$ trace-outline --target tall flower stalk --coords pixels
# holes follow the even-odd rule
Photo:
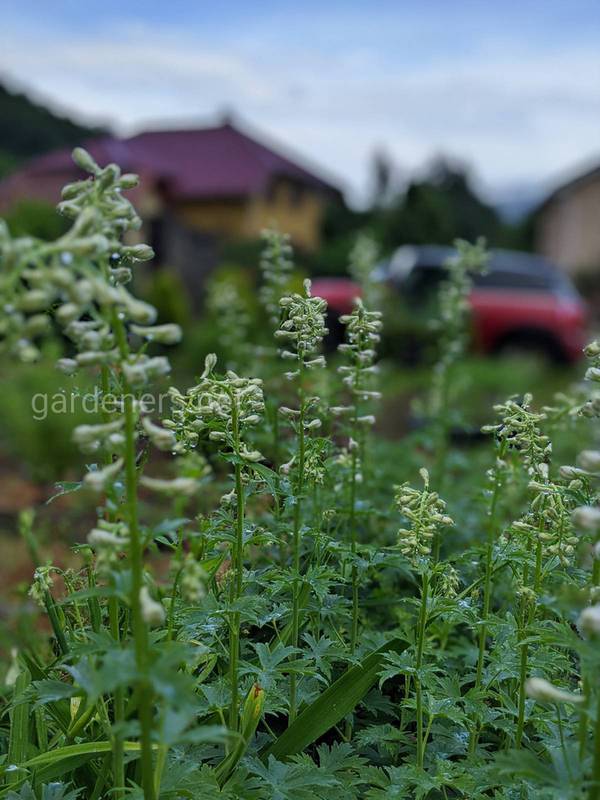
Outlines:
[[[178,451],[184,452],[197,446],[200,436],[204,434],[209,440],[217,443],[222,455],[234,463],[234,488],[221,501],[235,508],[234,518],[235,534],[232,542],[229,577],[230,626],[229,645],[229,673],[231,696],[229,714],[229,726],[232,731],[237,731],[239,722],[239,691],[240,613],[235,607],[243,592],[245,500],[245,487],[252,465],[262,460],[262,454],[250,446],[246,438],[247,431],[261,422],[264,412],[264,403],[261,379],[242,378],[230,370],[223,376],[215,374],[216,356],[212,353],[206,357],[204,370],[198,383],[184,394],[172,386],[170,392],[173,406],[171,419],[164,421],[164,426],[176,433]]]
[[[338,349],[350,363],[339,366],[338,370],[343,376],[343,382],[350,392],[351,400],[349,405],[334,407],[330,410],[336,416],[343,416],[347,418],[348,451],[349,457],[348,498],[348,522],[351,551],[353,559],[351,580],[352,592],[352,618],[350,632],[350,651],[354,654],[357,642],[359,615],[359,578],[356,560],[357,552],[357,521],[356,516],[357,494],[357,485],[362,478],[361,467],[365,461],[366,430],[376,421],[365,405],[375,399],[380,399],[380,392],[370,389],[370,379],[377,368],[374,363],[376,353],[375,348],[380,339],[380,331],[382,327],[381,312],[367,310],[359,298],[351,314],[342,316],[339,320],[345,325],[346,335],[346,342],[340,345]]]
[[[459,239],[454,242],[456,253],[447,260],[445,265],[449,276],[442,284],[439,291],[439,315],[433,324],[438,334],[440,351],[438,359],[433,369],[433,376],[428,405],[428,414],[434,425],[434,453],[433,476],[435,485],[442,492],[447,475],[446,463],[448,453],[451,422],[450,391],[456,366],[464,356],[469,337],[468,321],[470,308],[469,297],[472,288],[474,275],[484,272],[489,259],[484,240],[480,239],[474,244]],[[440,543],[437,539],[433,546],[433,559],[438,560]]]
[[[0,291],[9,312],[2,329],[3,346],[27,361],[38,356],[34,342],[25,337],[43,334],[42,318],[50,307],[55,320],[75,346],[75,355],[59,360],[57,368],[70,375],[87,366],[101,371],[101,399],[107,402],[109,393],[115,393],[112,411],[103,406],[103,423],[78,426],[73,436],[85,454],[99,454],[102,465],[93,467],[82,482],[87,488],[111,498],[111,508],[87,537],[91,548],[97,555],[98,569],[107,569],[109,577],[118,567],[116,553],[126,551],[129,582],[128,608],[123,616],[116,595],[109,603],[109,625],[116,644],[129,635],[121,621],[129,616],[137,671],[135,686],[140,733],[141,783],[146,800],[156,799],[153,765],[154,696],[149,675],[150,659],[148,628],[162,617],[162,607],[150,598],[144,575],[144,543],[139,523],[137,499],[139,475],[137,463],[138,427],[146,412],[138,397],[152,380],[169,372],[169,361],[163,356],[150,357],[145,352],[147,342],[176,343],[182,334],[177,325],[155,326],[155,308],[135,298],[125,287],[132,277],[130,264],[153,257],[152,249],[143,244],[123,245],[122,235],[141,226],[140,218],[122,192],[138,183],[135,175],[123,175],[114,163],[102,168],[80,147],[72,154],[77,165],[92,176],[65,187],[59,211],[74,221],[69,231],[53,243],[5,240],[2,245],[3,261],[12,266],[3,276]],[[113,782],[116,797],[123,797],[125,780],[122,732],[114,735]],[[121,685],[114,694],[113,713],[117,728],[125,721],[125,696]],[[91,601],[90,608],[96,628],[100,625],[100,605]],[[131,346],[130,334],[144,345],[138,350]],[[121,479],[125,488],[122,496],[119,488]]]
[[[428,614],[428,607],[431,589],[432,566],[431,562],[432,544],[446,526],[453,525],[453,520],[446,514],[444,502],[437,493],[430,490],[430,481],[428,471],[423,468],[420,472],[424,485],[424,489],[416,489],[406,483],[396,488],[396,504],[401,514],[407,521],[407,525],[398,530],[398,547],[401,553],[409,559],[414,569],[421,576],[421,587],[418,618],[415,636],[415,660],[414,677],[416,710],[417,768],[423,770],[427,745],[427,734],[424,730],[423,691],[422,673]]]
[[[319,354],[323,339],[327,332],[325,325],[326,300],[311,295],[311,284],[307,279],[304,283],[304,293],[287,295],[280,299],[282,318],[276,337],[284,345],[279,351],[282,358],[293,363],[295,368],[288,371],[286,377],[297,384],[298,408],[281,407],[280,412],[291,422],[296,438],[296,448],[290,460],[281,467],[283,473],[291,475],[294,495],[292,541],[292,626],[291,645],[296,648],[299,642],[300,612],[301,566],[303,507],[306,489],[306,470],[307,438],[321,427],[321,420],[311,414],[319,398],[307,396],[305,384],[309,371],[326,366],[324,356]],[[293,671],[290,678],[289,721],[293,722],[297,712],[297,676]]]
[[[377,243],[368,233],[359,233],[350,252],[348,270],[354,281],[359,285],[362,294],[361,298],[368,309],[379,309],[381,305],[383,290],[382,284],[374,280],[374,272],[379,256],[379,248]]]

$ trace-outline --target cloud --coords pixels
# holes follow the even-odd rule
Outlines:
[[[5,33],[6,45],[0,53],[0,71],[20,78],[24,84],[89,118],[111,119],[123,133],[142,128],[159,120],[199,121],[226,107],[237,110],[246,119],[319,162],[330,171],[345,177],[356,195],[365,184],[368,159],[376,146],[383,145],[405,169],[414,169],[434,153],[447,152],[471,161],[484,186],[499,187],[512,183],[539,182],[600,150],[600,60],[595,47],[566,42],[548,47],[487,37],[465,52],[429,49],[421,58],[395,54],[385,36],[382,48],[360,35],[357,20],[347,22],[345,47],[340,44],[339,29],[328,50],[323,29],[312,41],[296,31],[279,38],[274,29],[209,37],[175,26],[122,25],[93,34],[54,31],[50,38],[15,26]]]

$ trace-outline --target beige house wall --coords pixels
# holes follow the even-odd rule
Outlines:
[[[600,178],[569,187],[552,199],[541,213],[536,233],[538,251],[562,267],[571,274],[600,269]]]
[[[245,220],[245,236],[255,237],[266,227],[275,226],[281,231],[289,234],[294,245],[310,252],[317,250],[320,244],[320,229],[325,207],[324,198],[305,187],[297,187],[288,183],[280,182],[268,196],[258,196],[250,199]]]
[[[217,200],[195,201],[176,205],[175,212],[181,222],[195,229],[219,235],[235,237],[242,237],[245,233],[246,202],[242,200]]]
[[[317,193],[304,186],[297,186],[285,181],[280,181],[265,195],[258,195],[242,200],[233,199],[197,201],[178,204],[175,211],[181,222],[195,229],[229,237],[250,239],[259,237],[263,229],[273,225],[283,232],[289,233],[294,244],[309,252],[318,249],[320,242],[320,228],[325,206],[325,200]]]

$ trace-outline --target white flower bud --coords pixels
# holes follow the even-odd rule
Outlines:
[[[126,303],[126,307],[127,313],[131,320],[132,320],[143,325],[150,325],[154,323],[157,317],[157,312],[155,308],[149,304],[130,297],[130,301]]]
[[[123,458],[119,459],[102,469],[88,472],[84,478],[84,484],[95,492],[102,492],[114,480],[123,467]]]
[[[197,491],[199,483],[193,478],[180,477],[170,480],[157,479],[146,476],[142,476],[139,481],[140,485],[148,489],[169,495],[180,495],[191,496]]]
[[[99,441],[120,430],[123,426],[125,420],[119,419],[111,423],[92,425],[80,425],[75,428],[73,432],[73,440],[80,446],[88,444],[95,441]]]
[[[131,269],[122,266],[120,267],[112,268],[110,271],[110,275],[116,284],[124,284],[129,283],[132,279],[133,275]]]
[[[148,340],[167,345],[175,344],[181,341],[182,335],[182,330],[180,326],[175,324],[167,324],[148,327],[132,324],[131,327],[132,332],[139,336]]]
[[[581,632],[589,634],[596,634],[600,633],[600,604],[587,607],[580,614],[577,624],[578,627]]]
[[[204,370],[201,376],[201,379],[206,378],[210,374],[216,365],[217,361],[217,356],[213,353],[209,353],[205,358],[204,366]]]
[[[572,466],[568,465],[564,465],[559,468],[559,473],[561,477],[567,480],[571,480],[586,474],[585,470]]]
[[[232,490],[221,497],[220,501],[221,505],[225,506],[229,506],[234,504],[236,500],[236,495],[235,488],[232,488]]]
[[[589,450],[585,450],[580,453],[578,461],[584,470],[591,472],[596,472],[600,471],[600,451]]]
[[[134,259],[132,260],[147,261],[154,258],[154,251],[148,244],[138,244],[136,245],[123,247],[121,251],[122,255],[127,258]]]
[[[93,298],[93,284],[88,280],[83,279],[78,281],[71,287],[71,294],[74,302],[80,305],[84,305],[90,302]]]
[[[51,297],[48,292],[42,289],[33,289],[26,292],[20,297],[18,304],[19,307],[22,311],[31,312],[44,310],[48,306],[51,301]]]
[[[586,356],[591,357],[595,356],[600,355],[600,341],[594,340],[584,347],[584,352]]]
[[[176,438],[173,432],[156,425],[147,417],[143,417],[141,421],[142,427],[144,431],[154,446],[163,451],[172,451],[176,444]]]
[[[262,460],[263,458],[262,454],[256,450],[251,451],[246,449],[244,445],[240,449],[240,455],[244,460],[252,462],[257,462]]]
[[[97,174],[100,169],[98,165],[89,153],[83,147],[76,147],[72,152],[72,158],[76,165],[86,172],[93,174]]]
[[[152,599],[147,587],[143,586],[140,591],[139,597],[141,609],[142,617],[145,622],[152,627],[160,626],[165,621],[165,611],[162,604]]]
[[[292,409],[288,407],[283,406],[279,408],[279,413],[286,417],[293,418],[300,416],[300,411],[296,409]]]
[[[88,351],[80,353],[76,356],[76,361],[79,366],[94,366],[104,364],[110,364],[114,362],[118,356],[118,351],[114,350],[108,351]]]
[[[65,303],[56,310],[55,315],[61,325],[66,325],[81,316],[82,311],[80,306],[74,303]]]
[[[332,415],[336,417],[349,414],[354,411],[354,406],[333,406],[328,409]]]
[[[77,370],[78,364],[76,360],[69,358],[62,358],[57,361],[56,365],[57,369],[65,374],[71,375]]]
[[[583,696],[564,691],[558,688],[548,681],[542,678],[532,677],[527,680],[525,684],[525,690],[528,696],[533,699],[542,702],[547,702],[558,703],[556,702],[580,703],[584,700]]]
[[[31,316],[26,320],[25,329],[27,336],[32,337],[38,336],[48,331],[50,327],[50,318],[45,314],[36,314]]]
[[[122,366],[123,372],[128,382],[133,386],[141,386],[153,379],[168,374],[171,368],[168,359],[163,356],[151,357],[153,358],[143,357],[132,363],[125,362]]]
[[[99,528],[94,528],[88,533],[87,540],[91,547],[108,547],[116,549],[125,545],[124,540],[109,531]]]
[[[572,514],[573,523],[586,530],[597,530],[600,526],[600,508],[587,505],[585,506],[581,506],[575,509]]]

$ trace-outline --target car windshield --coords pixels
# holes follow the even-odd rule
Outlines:
[[[472,276],[475,288],[487,289],[529,291],[552,291],[566,297],[576,297],[577,293],[568,278],[540,257],[525,253],[499,250],[494,250],[492,255],[487,273]],[[404,293],[418,300],[426,300],[438,290],[440,283],[449,275],[444,263],[453,252],[452,248],[433,246],[421,247],[403,246],[397,250],[389,260],[379,265],[377,269],[377,280],[388,280],[402,289]]]

